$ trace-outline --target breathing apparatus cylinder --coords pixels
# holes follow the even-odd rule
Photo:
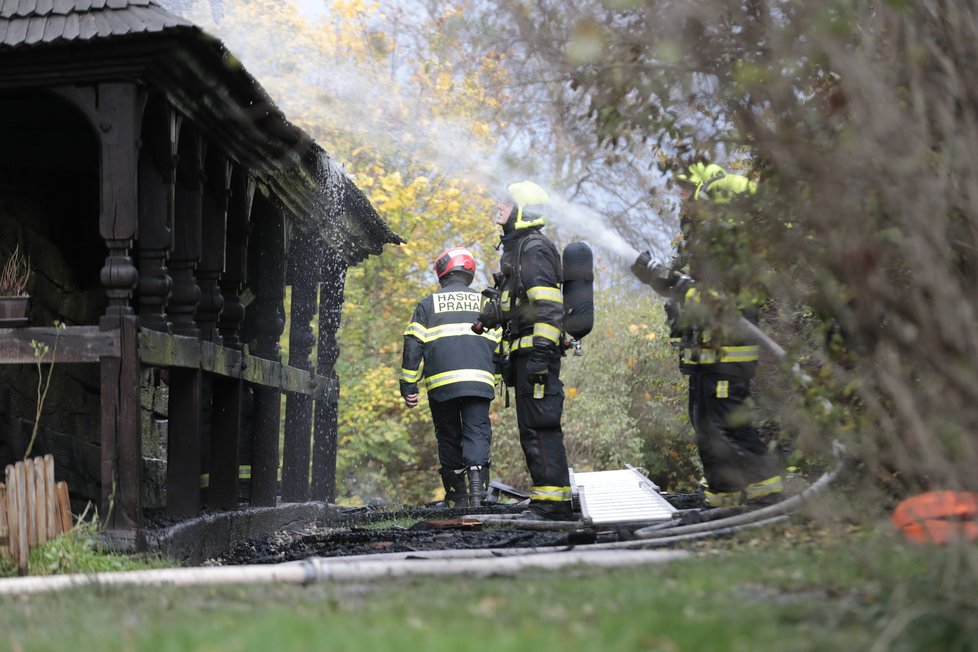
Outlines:
[[[594,321],[593,260],[592,250],[586,243],[578,241],[565,246],[562,257],[563,279],[562,289],[564,314],[563,321],[564,331],[576,341],[586,336],[592,330]],[[579,345],[574,346],[579,351]],[[575,356],[580,354],[575,351]]]

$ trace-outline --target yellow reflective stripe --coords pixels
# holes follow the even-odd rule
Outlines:
[[[746,487],[745,492],[748,498],[758,498],[782,492],[783,490],[783,484],[781,475],[776,475],[764,480],[750,484]]]
[[[716,394],[717,398],[729,398],[729,380],[719,380],[717,383]]]
[[[427,331],[427,338],[425,342],[431,342],[445,337],[460,336],[473,336],[477,335],[471,329],[471,323],[452,323],[430,328]]]
[[[505,312],[510,309],[510,295],[509,290],[505,290],[501,293],[500,300],[500,304],[501,310]]]
[[[445,372],[426,378],[425,381],[426,388],[429,390],[452,383],[469,381],[474,382],[483,382],[491,386],[495,384],[492,372],[478,369],[460,369]]]
[[[560,330],[545,322],[535,322],[533,330],[533,336],[537,336],[542,337],[556,344],[560,344]]]
[[[200,488],[205,489],[209,487],[209,473],[203,473],[200,477]]]
[[[489,331],[484,331],[481,336],[497,344],[501,341],[502,337],[502,329],[498,327]]]
[[[705,491],[705,500],[706,504],[712,507],[727,507],[736,506],[741,504],[741,492],[717,492]]]
[[[536,286],[529,288],[526,292],[527,296],[531,302],[542,301],[548,301],[559,304],[563,304],[561,290],[558,288],[547,286]]]
[[[420,367],[416,370],[412,370],[401,368],[400,380],[409,383],[416,383],[420,379],[422,372],[423,367]]]
[[[530,499],[537,501],[566,501],[571,499],[571,488],[568,486],[533,486],[530,491]]]
[[[411,322],[404,331],[403,336],[413,336],[424,342],[426,338],[426,328],[418,322]]]
[[[504,352],[512,351],[529,348],[532,348],[533,344],[533,335],[528,335],[514,340],[508,343],[509,345],[508,349],[506,348],[506,344],[504,341]]]
[[[721,347],[717,349],[699,349],[687,348],[683,350],[684,361],[688,364],[711,364],[722,363],[753,362],[759,360],[759,347],[755,345]]]

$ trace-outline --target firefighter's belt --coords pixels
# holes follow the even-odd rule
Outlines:
[[[759,357],[759,345],[745,345],[743,346],[728,346],[716,348],[683,348],[682,353],[684,363],[690,365],[699,364],[703,365],[723,363],[733,363],[756,362]]]

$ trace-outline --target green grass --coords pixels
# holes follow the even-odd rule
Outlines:
[[[750,650],[869,650],[879,643],[881,650],[971,650],[976,649],[974,578],[975,566],[970,567],[970,583],[958,564],[975,562],[975,549],[914,548],[902,544],[886,531],[821,533],[795,527],[744,536],[732,543],[697,544],[692,558],[662,565],[615,569],[577,568],[556,573],[534,571],[515,578],[420,579],[332,585],[171,588],[76,589],[62,593],[0,598],[0,647],[11,650],[174,650],[232,650],[279,651],[320,650],[519,651]]]

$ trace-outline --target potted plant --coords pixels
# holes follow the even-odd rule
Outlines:
[[[29,258],[21,253],[18,244],[0,269],[0,327],[22,326],[28,324],[28,311],[31,297],[26,293],[27,286],[32,274]]]

